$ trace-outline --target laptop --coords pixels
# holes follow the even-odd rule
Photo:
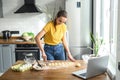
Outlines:
[[[87,68],[85,69],[80,70],[72,72],[72,74],[81,78],[86,79],[90,78],[103,73],[107,71],[108,62],[109,56],[107,56],[109,55],[105,56],[94,58],[89,59],[87,64]]]

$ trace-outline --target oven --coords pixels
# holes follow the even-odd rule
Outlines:
[[[36,59],[40,60],[40,51],[37,45],[35,44],[17,44],[15,50],[15,55],[16,61],[19,60],[24,60],[26,54],[32,53],[36,58]]]

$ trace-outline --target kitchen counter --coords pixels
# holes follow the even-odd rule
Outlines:
[[[22,37],[16,36],[14,37],[9,38],[11,39],[5,40],[7,39],[2,39],[2,37],[0,37],[0,44],[36,44],[36,42],[34,41],[26,41],[21,38]]]
[[[73,75],[72,76],[72,72],[77,70],[84,69],[86,66],[85,62],[82,60],[77,60],[77,63],[78,61],[81,65],[80,67],[70,66],[66,68],[52,69],[45,70],[39,71],[32,70],[28,70],[24,72],[18,72],[12,71],[11,69],[7,69],[9,70],[5,72],[0,78],[0,80],[19,80],[17,79],[22,80],[84,80],[81,78],[77,77]],[[110,80],[109,75],[108,77],[107,73],[104,73],[102,74],[88,79],[86,80]],[[18,61],[14,64],[22,63],[24,61]],[[64,61],[59,61],[62,62]]]

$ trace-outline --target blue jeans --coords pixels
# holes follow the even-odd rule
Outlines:
[[[45,52],[47,56],[47,60],[65,60],[65,55],[64,48],[62,44],[52,45],[45,44],[44,47]]]

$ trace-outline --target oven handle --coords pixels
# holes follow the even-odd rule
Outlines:
[[[38,52],[38,50],[15,50],[15,52]]]

